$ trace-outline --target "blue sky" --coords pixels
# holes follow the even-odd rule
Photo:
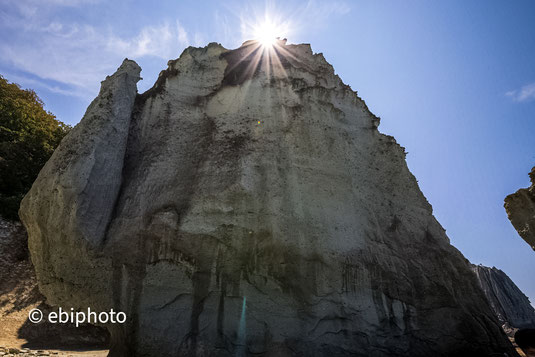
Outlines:
[[[34,88],[48,109],[64,122],[77,124],[106,75],[113,73],[125,57],[135,59],[143,69],[139,92],[149,89],[169,59],[177,58],[186,46],[203,46],[210,42],[219,42],[228,48],[235,48],[251,36],[249,25],[262,16],[265,8],[284,25],[282,33],[292,43],[311,42],[314,52],[322,52],[344,81],[357,91],[373,112],[382,118],[379,130],[394,137],[408,152],[408,164],[454,245],[472,262],[500,268],[535,302],[535,254],[517,234],[507,219],[503,206],[504,196],[530,184],[527,174],[535,163],[535,1],[471,0],[439,1],[278,1],[265,2],[211,1],[183,2],[176,1],[32,0],[4,0],[0,6],[0,74],[26,88]]]

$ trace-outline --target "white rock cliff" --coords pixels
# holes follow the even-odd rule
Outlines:
[[[378,133],[379,119],[370,112],[362,99],[339,79],[321,54],[313,54],[309,45],[288,45],[282,40],[269,52],[252,41],[233,51],[213,43],[204,48],[188,48],[162,72],[153,88],[136,96],[140,67],[127,59],[116,73],[103,81],[101,90],[81,121],[62,142],[23,201],[20,214],[28,230],[30,250],[41,290],[51,304],[85,309],[126,311],[129,320],[123,325],[107,325],[112,335],[111,356],[226,356],[241,355],[290,356],[475,356],[506,352],[515,355],[479,287],[468,261],[452,246],[406,165],[404,149],[391,137]]]

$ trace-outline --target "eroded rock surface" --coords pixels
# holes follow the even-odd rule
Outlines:
[[[532,185],[528,188],[518,190],[517,192],[506,197],[504,206],[510,221],[521,237],[535,250],[535,167],[533,167],[529,175],[531,180]]]
[[[529,300],[507,275],[502,271],[494,267],[490,268],[482,265],[472,265],[473,272],[475,272],[481,287],[485,294],[503,329],[512,336],[517,329],[526,328],[535,328],[535,311]]]
[[[80,124],[71,131],[47,164],[21,206],[21,216],[29,231],[30,249],[42,291],[52,303],[67,307],[123,310],[129,315],[126,325],[108,325],[113,341],[111,356],[222,356],[245,355],[286,356],[469,356],[513,351],[476,282],[469,263],[450,243],[405,163],[405,152],[394,139],[377,131],[379,121],[354,91],[342,82],[321,54],[313,54],[309,45],[287,45],[282,41],[269,53],[252,41],[233,51],[213,43],[204,48],[188,48],[162,72],[153,89],[136,96],[139,67],[127,60],[116,74],[108,78]]]

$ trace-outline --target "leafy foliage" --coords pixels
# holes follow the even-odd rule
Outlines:
[[[62,139],[70,129],[69,126],[57,120],[53,114],[44,110],[42,101],[33,90],[23,90],[16,84],[10,83],[0,75],[0,215],[6,218],[17,220],[20,202],[30,188],[40,171]]]

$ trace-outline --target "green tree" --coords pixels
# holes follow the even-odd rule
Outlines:
[[[4,77],[0,75],[0,216],[18,221],[18,210],[21,200],[30,188],[40,171],[62,139],[70,129],[70,126],[58,121],[52,113],[44,110],[42,101],[33,90],[20,88],[17,84],[8,82]]]

